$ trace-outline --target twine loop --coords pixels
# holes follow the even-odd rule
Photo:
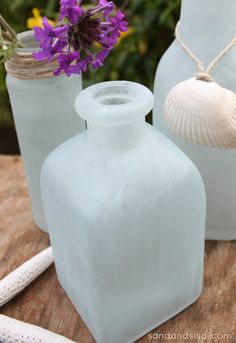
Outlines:
[[[209,74],[205,72],[200,72],[196,74],[196,80],[199,80],[207,82],[214,82],[214,78]]]
[[[7,72],[14,77],[18,79],[23,79],[34,80],[41,79],[50,78],[54,76],[54,71],[58,66],[58,61],[54,58],[51,62],[45,61],[39,61],[34,58],[33,53],[38,51],[34,37],[33,31],[27,31],[18,35],[19,39],[23,44],[26,48],[16,48],[11,58],[5,63],[5,67]]]
[[[229,43],[212,61],[205,69],[203,62],[199,59],[197,57],[188,47],[183,41],[180,35],[179,31],[180,21],[179,21],[176,26],[175,33],[176,39],[178,43],[179,43],[181,47],[192,60],[196,63],[199,70],[199,73],[197,73],[196,78],[203,81],[210,82],[214,81],[213,77],[210,74],[211,71],[231,49],[235,46],[236,42],[236,34],[233,38]]]

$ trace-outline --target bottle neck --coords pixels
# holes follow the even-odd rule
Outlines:
[[[94,124],[90,122],[87,122],[87,136],[91,143],[97,146],[111,150],[122,150],[133,147],[139,143],[144,138],[146,131],[145,119],[143,118],[135,122],[126,125],[118,126],[111,126],[111,127]]]
[[[236,0],[182,0],[180,32],[181,37],[191,50],[206,64],[210,63],[215,56],[228,45],[236,33],[236,23],[235,19],[236,9]]]

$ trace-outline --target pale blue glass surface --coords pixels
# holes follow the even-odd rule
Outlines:
[[[158,67],[155,83],[155,103],[153,115],[154,119],[154,125],[178,145],[192,160],[198,168],[203,178],[205,185],[207,197],[207,208],[206,237],[209,239],[223,239],[225,240],[236,239],[236,189],[235,185],[236,165],[236,150],[223,150],[207,148],[192,144],[178,138],[170,131],[165,122],[164,117],[164,102],[167,95],[173,86],[182,81],[190,78],[194,76],[198,70],[196,65],[181,48],[175,40],[163,57]],[[182,3],[180,33],[183,40],[196,56],[207,66],[220,51],[224,49],[236,33],[236,23],[235,19],[236,7],[236,0],[183,0]],[[216,81],[224,87],[236,92],[236,48],[235,46],[213,70],[212,74]]]
[[[69,78],[64,75],[57,77],[30,80],[18,79],[9,74],[7,76],[7,85],[9,94],[21,152],[24,164],[34,217],[35,222],[42,230],[47,231],[47,226],[45,218],[41,196],[40,183],[40,175],[42,164],[51,151],[60,144],[77,133],[85,129],[85,123],[82,119],[78,117],[74,109],[74,100],[76,96],[82,89],[82,81],[81,76],[76,75]],[[31,42],[32,34],[30,31],[20,35]],[[44,67],[47,68],[46,62]]]
[[[124,82],[112,82],[94,86],[82,92],[76,102],[77,111],[85,119],[90,118],[87,131],[74,137],[57,148],[47,159],[43,167],[41,181],[43,198],[58,277],[60,282],[98,343],[131,343],[185,308],[198,298],[202,289],[204,242],[205,224],[205,193],[203,183],[199,173],[191,161],[168,139],[144,121],[145,114],[150,111],[153,101],[152,94],[142,86]]]

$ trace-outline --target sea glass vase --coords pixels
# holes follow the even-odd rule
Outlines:
[[[202,289],[204,238],[205,226],[205,191],[199,172],[193,164],[173,143],[151,126],[145,122],[145,116],[153,107],[153,95],[146,87],[131,82],[117,81],[103,83],[87,88],[76,98],[76,111],[88,122],[88,130],[67,141],[50,154],[43,166],[41,178],[42,194],[59,281],[65,290],[98,343],[131,343],[185,308],[198,298]]]
[[[15,53],[11,60],[5,64],[8,72],[7,79],[7,85],[9,94],[20,147],[25,169],[35,222],[42,230],[47,231],[47,226],[42,203],[40,185],[40,173],[42,165],[45,159],[52,150],[61,143],[75,134],[85,129],[85,124],[83,120],[76,115],[74,108],[74,100],[77,94],[81,91],[82,87],[81,76],[73,76],[69,78],[64,75],[56,78],[53,74],[53,69],[55,69],[55,63],[48,64],[36,61],[32,56],[32,52],[37,51],[37,47],[33,37],[33,32],[29,31],[19,35],[19,39],[25,47],[16,49]]]
[[[236,164],[236,149],[230,150],[224,150],[207,148],[187,142],[177,137],[170,131],[165,122],[164,117],[164,102],[169,91],[177,84],[194,76],[198,70],[196,65],[182,49],[175,40],[161,60],[157,70],[155,85],[155,103],[153,115],[154,126],[161,130],[166,136],[172,140],[188,155],[198,168],[203,178],[205,184],[207,199],[206,239],[227,240],[236,239],[236,195],[235,186]],[[182,5],[180,23],[180,34],[182,39],[194,54],[207,66],[220,51],[224,49],[236,33],[236,23],[235,19],[236,7],[236,2],[232,0],[223,1],[219,0],[182,0]],[[236,47],[227,53],[221,61],[213,70],[212,74],[216,82],[222,86],[236,92]]]

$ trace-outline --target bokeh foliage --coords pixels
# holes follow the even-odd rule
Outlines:
[[[170,44],[173,38],[173,31],[177,20],[179,16],[180,4],[181,0],[116,0],[117,6],[122,7],[126,13],[129,24],[132,29],[130,34],[125,37],[116,47],[106,61],[104,67],[96,71],[88,71],[84,77],[84,86],[107,80],[115,80],[119,79],[128,80],[139,82],[147,86],[152,89],[157,64],[164,52]],[[56,19],[59,0],[5,0],[0,2],[0,12],[18,33],[27,29],[26,24],[27,18],[32,17],[32,8],[36,7],[40,8],[42,14]],[[0,66],[0,126],[6,126],[13,125],[9,101],[5,84],[5,72],[3,66]],[[93,1],[85,0],[84,3],[90,3]]]

